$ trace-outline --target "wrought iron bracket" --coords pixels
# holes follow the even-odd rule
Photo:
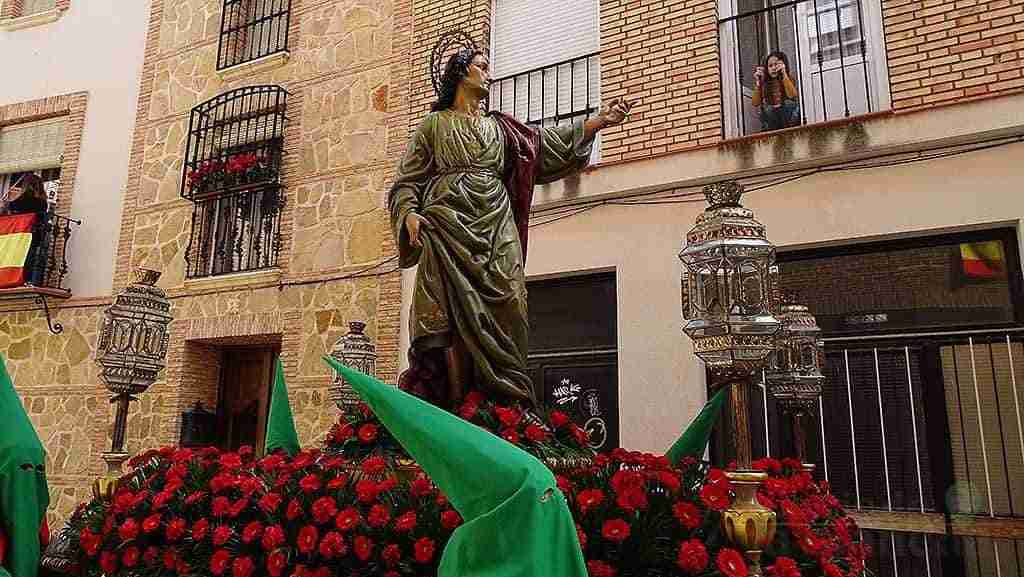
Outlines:
[[[49,331],[56,336],[64,332],[64,328],[62,324],[53,320],[51,314],[46,298],[46,295],[38,294],[35,298],[35,302],[42,305],[46,319]]]

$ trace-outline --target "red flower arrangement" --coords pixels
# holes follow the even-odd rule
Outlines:
[[[364,406],[346,416],[333,428],[322,451],[310,449],[290,458],[278,454],[256,459],[251,450],[235,453],[167,448],[141,455],[132,461],[133,471],[122,479],[112,501],[95,500],[82,505],[70,521],[83,569],[88,577],[143,574],[190,575],[203,571],[218,577],[323,577],[358,574],[363,577],[402,577],[435,575],[442,548],[463,520],[433,484],[408,458]],[[518,407],[501,407],[473,393],[456,412],[496,434],[516,433],[521,447],[558,466],[557,479],[577,522],[578,537],[591,577],[631,577],[644,575],[744,577],[749,571],[743,553],[729,548],[721,527],[721,510],[730,504],[734,492],[724,472],[689,458],[675,468],[663,457],[618,450],[605,454],[586,453],[585,434],[557,411],[544,420]],[[869,550],[855,539],[859,531],[824,484],[815,482],[794,460],[761,460],[754,466],[770,474],[758,498],[778,513],[777,538],[761,557],[767,577],[849,577],[861,574]]]
[[[276,168],[268,161],[266,157],[255,153],[238,153],[223,159],[214,159],[205,161],[186,173],[186,189],[193,194],[207,192],[229,187],[255,183],[276,177]]]

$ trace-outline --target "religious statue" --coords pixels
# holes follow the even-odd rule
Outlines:
[[[603,128],[623,123],[633,103],[618,98],[602,108],[596,116],[564,125],[534,129],[501,112],[482,112],[482,103],[488,94],[488,58],[482,51],[465,46],[449,58],[442,77],[434,84],[439,97],[410,140],[389,195],[390,217],[399,248],[400,267],[418,266],[410,316],[410,370],[403,375],[401,385],[441,406],[456,407],[469,388],[478,388],[490,397],[537,406],[537,396],[527,371],[528,332],[527,301],[524,266],[527,249],[528,220],[534,184],[550,183],[583,169],[588,163],[595,135]]]

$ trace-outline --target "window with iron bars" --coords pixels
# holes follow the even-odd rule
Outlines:
[[[284,197],[280,181],[287,92],[279,86],[256,86],[240,88],[215,97],[192,110],[182,181],[182,196],[194,202],[189,243],[186,251],[187,277],[195,278],[266,269],[277,267],[281,244],[280,220]]]
[[[218,53],[217,69],[220,70],[287,50],[288,45],[291,8],[291,0],[224,0],[223,5]]]

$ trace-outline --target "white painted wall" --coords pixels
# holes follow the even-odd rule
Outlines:
[[[26,29],[0,32],[0,51],[4,81],[0,83],[0,105],[83,91],[88,92],[87,113],[71,211],[72,217],[83,220],[83,225],[73,233],[68,257],[69,271],[64,284],[78,297],[110,295],[121,214],[121,203],[126,185],[131,140],[135,117],[150,6],[150,0],[72,0],[70,8],[57,22]]]

